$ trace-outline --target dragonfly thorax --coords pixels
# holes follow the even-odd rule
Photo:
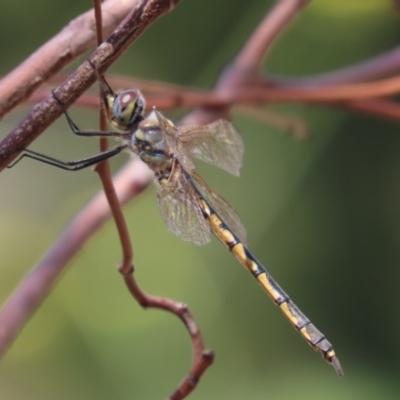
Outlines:
[[[137,129],[132,134],[130,144],[131,150],[136,154],[157,174],[161,171],[170,169],[173,163],[173,156],[167,152],[164,135],[158,121],[155,112],[153,111],[139,124]]]

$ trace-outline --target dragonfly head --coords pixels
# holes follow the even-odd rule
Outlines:
[[[143,118],[145,106],[145,101],[144,97],[139,90],[135,89],[123,91],[117,94],[108,95],[106,99],[106,103],[111,125],[118,130],[125,132],[134,130]]]

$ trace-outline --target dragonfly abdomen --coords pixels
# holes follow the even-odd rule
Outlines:
[[[234,254],[239,261],[257,280],[263,289],[280,309],[289,321],[313,349],[321,353],[323,357],[328,363],[332,364],[339,376],[343,376],[343,370],[332,346],[323,333],[319,331],[299,309],[290,298],[271,276],[262,264],[254,257],[250,251],[236,236],[219,216],[202,197],[199,197],[199,202],[205,218],[208,222],[214,235],[227,246],[230,251]]]

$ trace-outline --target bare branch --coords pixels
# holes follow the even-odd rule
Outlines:
[[[316,87],[336,85],[341,85],[351,83],[365,82],[380,79],[400,73],[400,47],[397,47],[387,52],[356,64],[344,67],[344,68],[309,77],[299,78],[281,77],[273,74],[269,74],[265,77],[269,84],[276,85],[283,87],[289,86],[293,88],[298,87]]]
[[[299,10],[309,2],[309,0],[285,0],[281,1],[278,1],[273,9],[269,11],[263,20],[255,30],[243,48],[238,54],[235,59],[235,68],[249,71],[257,69],[266,55],[272,43],[292,19]]]
[[[373,114],[378,116],[395,120],[400,121],[400,104],[390,100],[382,99],[364,99],[362,100],[356,100],[339,103],[333,103],[332,105],[334,106],[368,114]]]
[[[181,303],[165,298],[148,295],[141,289],[134,276],[133,257],[133,248],[127,225],[113,183],[108,160],[100,163],[95,167],[95,171],[98,173],[117,228],[120,240],[122,253],[122,262],[120,263],[119,270],[123,276],[127,287],[132,295],[143,308],[156,308],[168,311],[179,317],[185,325],[191,338],[193,350],[193,364],[190,372],[170,398],[172,400],[179,400],[185,398],[196,386],[201,376],[213,361],[214,355],[211,351],[205,350],[201,334],[196,322],[186,306]],[[99,0],[94,0],[94,5],[96,13],[97,33],[98,44],[102,43],[101,28],[101,10],[99,6]],[[107,128],[107,122],[106,111],[104,107],[100,107],[99,111],[100,123],[100,130],[105,131]],[[100,152],[106,151],[108,147],[108,142],[107,138],[100,138]]]
[[[194,390],[201,376],[212,363],[214,358],[213,352],[205,349],[200,331],[193,317],[189,311],[186,305],[168,299],[155,296],[151,296],[142,291],[133,276],[133,271],[124,271],[121,267],[120,271],[130,292],[143,308],[156,308],[171,312],[179,317],[186,327],[191,338],[193,350],[193,362],[192,367],[189,373],[181,383],[178,388],[167,400],[180,400],[184,398]]]
[[[192,113],[188,117],[192,122],[205,123],[220,118],[227,118],[230,108],[235,101],[240,101],[237,96],[241,88],[248,86],[252,83],[259,82],[259,78],[260,74],[259,69],[265,53],[267,52],[273,41],[283,30],[295,15],[300,8],[306,5],[309,2],[305,0],[281,0],[276,3],[274,8],[266,15],[257,28],[252,34],[234,60],[222,73],[210,97],[216,102],[220,102],[220,104],[213,104],[204,109],[199,109]]]

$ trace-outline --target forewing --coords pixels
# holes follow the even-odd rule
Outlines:
[[[159,208],[163,218],[170,231],[185,241],[189,241],[199,245],[207,244],[210,240],[210,228],[204,217],[199,204],[197,195],[190,181],[188,181],[184,174],[180,172],[180,166],[178,171],[175,171],[169,180],[160,184],[157,193]]]
[[[204,181],[200,177],[197,173],[193,172],[192,177],[192,181],[195,186],[200,193],[209,204],[235,235],[245,244],[247,244],[247,235],[246,230],[240,218],[230,204],[224,199],[216,193],[210,189]]]
[[[177,127],[169,120],[163,116],[163,114],[156,110],[155,111],[156,115],[159,123],[162,130],[165,134],[165,141],[167,145],[169,151],[175,156],[186,171],[192,171],[195,167],[195,166],[191,158],[191,155],[189,151],[181,140],[179,132]]]
[[[195,167],[191,157],[193,157],[216,166],[234,175],[238,176],[243,160],[244,146],[242,138],[233,125],[228,120],[219,120],[207,125],[183,125],[178,128],[158,111],[155,111],[160,125],[165,134],[165,141],[170,152],[172,152],[186,171],[191,172]]]
[[[223,120],[219,120],[207,125],[183,125],[179,127],[179,137],[190,156],[191,156],[216,166],[234,175],[238,176],[243,160],[244,146],[242,138],[233,125],[229,121]]]

